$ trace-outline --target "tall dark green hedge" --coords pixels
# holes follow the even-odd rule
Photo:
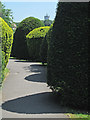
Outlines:
[[[51,37],[51,35],[53,24],[51,25],[49,30],[45,36],[45,37],[42,41],[40,49],[40,54],[41,60],[43,64],[47,62],[47,57],[48,47],[48,43]]]
[[[29,54],[30,59],[36,61],[41,61],[40,54],[40,48],[42,41],[44,38],[50,27],[48,26],[44,27],[40,27],[33,30],[26,36],[27,40],[27,43]]]
[[[12,44],[13,42],[13,31],[12,30],[4,20],[0,17],[0,41],[1,39],[2,43],[0,43],[0,58],[2,59],[0,59],[2,66],[2,71],[0,71],[1,73],[0,84],[4,78],[4,71],[8,62],[10,56]]]
[[[62,101],[63,101],[70,106],[73,106],[79,108],[87,109],[88,105],[88,60],[88,15],[88,2],[59,2],[58,5],[57,12],[54,25],[53,24],[53,29],[49,45],[48,58],[48,81],[47,81],[49,86],[55,91],[58,92],[61,97],[62,95]]]
[[[36,28],[43,26],[45,25],[38,19],[33,17],[29,17],[25,19],[18,25],[18,26],[14,35],[14,41],[12,51],[12,56],[17,57],[15,58],[25,59],[29,59],[28,50],[27,49],[26,36],[29,32]]]

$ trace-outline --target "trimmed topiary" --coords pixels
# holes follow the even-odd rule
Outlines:
[[[32,31],[26,36],[27,40],[27,43],[29,54],[30,59],[36,61],[40,61],[40,48],[42,41],[43,37],[44,38],[50,27],[48,26],[46,27],[41,27],[37,28]]]
[[[1,51],[1,43],[0,43],[0,87],[1,87],[1,83],[2,83],[2,51]],[[1,34],[1,33],[0,33]],[[0,36],[1,36],[1,35]],[[1,42],[1,41],[0,41]]]
[[[86,2],[74,2],[76,3],[70,2],[59,2],[58,5],[57,12],[54,25],[53,24],[53,29],[49,45],[49,49],[48,60],[49,60],[48,65],[48,72],[47,74],[48,78],[47,82],[49,86],[51,86],[52,89],[60,94],[61,97],[62,95],[62,101],[66,102],[69,106],[73,106],[79,108],[87,109],[88,105],[88,46],[88,3]]]
[[[50,37],[51,39],[51,35],[53,24],[50,26],[50,28],[45,37],[42,41],[40,49],[40,54],[41,60],[43,64],[47,62],[47,56],[48,46],[49,42],[48,44]]]
[[[0,17],[0,38],[2,41],[2,43],[0,43],[0,47],[1,45],[0,50],[1,51],[3,52],[0,52],[0,56],[2,59],[1,58],[2,62],[2,68],[1,75],[2,73],[1,78],[1,83],[4,77],[4,71],[8,62],[10,56],[12,44],[13,42],[13,31],[12,30],[4,20]]]
[[[29,17],[25,19],[18,25],[18,26],[15,32],[14,37],[14,41],[12,51],[12,56],[17,58],[24,59],[29,59],[28,50],[27,49],[26,36],[29,32],[36,28],[43,26],[45,25],[38,19],[33,17]]]

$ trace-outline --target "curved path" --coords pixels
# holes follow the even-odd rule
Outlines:
[[[46,67],[41,65],[40,63],[28,62],[23,61],[15,60],[10,59],[7,67],[10,69],[10,74],[9,74],[4,82],[3,88],[2,91],[2,117],[5,118],[67,118],[67,116],[63,113],[66,113],[67,112],[66,108],[63,108],[56,102],[51,90],[47,87],[46,80]]]

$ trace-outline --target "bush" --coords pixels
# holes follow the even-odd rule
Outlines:
[[[87,109],[88,105],[88,79],[87,75],[88,69],[88,26],[88,3],[76,2],[75,3],[71,2],[59,2],[58,5],[57,12],[54,25],[53,24],[53,29],[49,45],[48,64],[48,74],[47,72],[48,78],[48,84],[54,91],[59,93],[62,97],[62,101],[66,102],[69,105],[79,108]]]
[[[30,59],[36,61],[40,61],[40,48],[42,41],[43,37],[44,38],[50,27],[46,26],[48,27],[41,27],[37,28],[32,31],[26,36],[27,40],[27,44],[29,53]]]
[[[0,71],[1,73],[1,81],[0,81],[1,83],[4,77],[4,71],[8,62],[10,56],[12,44],[13,42],[13,31],[12,30],[4,20],[0,17],[0,38],[2,41],[2,45],[0,42],[0,47],[1,45],[0,50],[0,56],[1,60],[0,61],[3,61],[1,62],[2,66],[2,71]]]
[[[4,77],[5,67],[6,69],[5,64],[5,54],[2,50],[0,55],[1,59],[1,63],[0,64],[1,64],[0,77],[0,88],[3,80],[4,80],[5,76]]]
[[[2,51],[1,51],[1,43],[0,43],[0,87],[2,82]],[[1,36],[1,35],[0,35]],[[1,42],[1,41],[0,41]]]
[[[25,19],[18,25],[18,26],[15,32],[14,37],[14,41],[12,51],[12,56],[15,57],[22,59],[29,59],[28,50],[27,49],[26,36],[29,32],[36,28],[43,26],[45,25],[38,19],[33,17],[29,17]]]
[[[50,28],[45,37],[42,41],[40,49],[40,54],[41,60],[43,64],[46,62],[47,62],[47,58],[48,44],[49,40],[51,37],[51,35],[53,24],[50,26]]]

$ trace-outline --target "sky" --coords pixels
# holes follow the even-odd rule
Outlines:
[[[21,1],[23,2],[17,1],[19,2],[15,1],[17,2],[13,1],[14,2],[9,1],[5,1],[3,2],[5,6],[6,9],[10,9],[12,10],[14,19],[12,20],[15,22],[20,22],[24,19],[28,17],[33,17],[37,18],[41,20],[44,20],[44,16],[47,14],[51,17],[48,19],[53,20],[54,20],[56,14],[56,10],[58,1],[52,0],[54,2],[50,2],[51,1],[49,0],[48,0],[49,2],[46,1],[41,2],[41,1],[38,2],[37,0],[35,3],[35,0],[33,1],[28,1],[30,2],[26,1]]]

